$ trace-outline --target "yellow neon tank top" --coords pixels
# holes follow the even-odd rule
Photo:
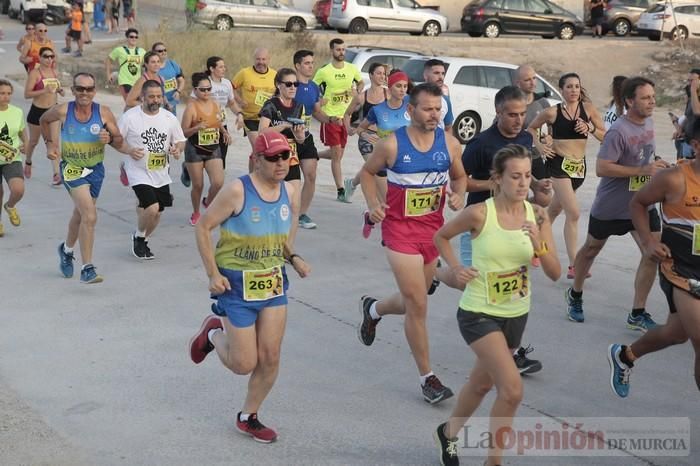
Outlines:
[[[469,282],[463,293],[459,304],[461,309],[493,316],[513,318],[526,314],[530,307],[531,286],[529,265],[534,253],[534,249],[528,236],[521,230],[505,230],[499,225],[493,197],[485,201],[486,217],[483,229],[477,237],[472,239],[472,264],[479,272],[479,276]],[[535,216],[531,203],[524,201],[527,221],[535,222]]]

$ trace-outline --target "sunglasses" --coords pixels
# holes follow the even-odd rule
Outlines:
[[[140,37],[137,35],[129,35],[128,38],[131,39],[137,39]]]
[[[24,29],[27,31],[31,31],[36,29],[33,27],[28,27]]]
[[[293,87],[297,88],[299,86],[299,82],[295,81],[296,82],[281,82],[281,84],[284,84],[287,88],[291,88]]]
[[[163,48],[165,49],[158,49],[154,51],[157,53],[162,53],[167,52],[167,49]]]
[[[80,93],[85,93],[94,92],[96,88],[95,86],[85,87],[87,86],[73,86],[74,91]]]
[[[41,57],[45,59],[54,59],[55,57],[55,55],[42,55]]]
[[[285,151],[280,153],[273,156],[266,156],[262,153],[264,159],[269,162],[274,163],[278,162],[280,160],[286,161],[287,160],[291,157],[291,153],[289,151]]]
[[[210,92],[212,91],[212,87],[197,87],[196,89],[201,92]]]
[[[46,32],[49,30],[45,29],[37,29],[38,32]]]

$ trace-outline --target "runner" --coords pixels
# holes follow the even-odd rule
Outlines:
[[[439,127],[451,134],[454,117],[453,117],[451,101],[449,95],[449,88],[444,82],[447,66],[442,60],[436,59],[430,59],[425,62],[424,67],[424,78],[425,82],[434,83],[440,87],[443,95]]]
[[[96,204],[104,177],[103,158],[106,143],[118,149],[123,145],[123,140],[110,109],[93,101],[96,91],[95,77],[88,73],[82,72],[74,75],[72,90],[75,97],[74,101],[54,106],[43,115],[40,120],[42,135],[47,145],[47,156],[51,159],[61,157],[60,168],[64,185],[68,191],[74,203],[74,209],[69,224],[66,240],[58,246],[59,263],[61,272],[65,278],[71,278],[73,274],[74,246],[79,240],[82,263],[80,282],[85,283],[99,283],[103,281],[103,277],[97,274],[92,258],[97,215]],[[51,124],[58,121],[61,125],[61,143],[59,151],[58,141],[52,140]]]
[[[23,49],[26,43],[30,43],[35,40],[36,34],[36,26],[32,23],[28,23],[25,27],[25,35],[21,36],[16,46],[16,50],[20,53],[20,62],[22,62],[21,58]],[[28,64],[22,63],[28,73],[30,70]]]
[[[169,110],[176,116],[176,107],[180,102],[183,90],[185,86],[185,79],[181,67],[173,60],[168,58],[166,45],[162,42],[155,42],[152,46],[151,51],[156,53],[160,56],[161,68],[159,73],[164,81],[165,99],[169,106]]]
[[[47,36],[48,29],[44,23],[36,23],[35,38],[25,42],[20,53],[19,61],[24,64],[27,71],[28,72],[40,64],[40,50],[46,46],[55,52],[57,50],[53,42]]]
[[[311,80],[314,74],[314,53],[309,50],[299,50],[294,54],[293,59],[299,85],[296,92],[295,100],[303,104],[305,113],[307,133],[307,145],[313,145],[313,150],[309,149],[300,155],[301,168],[304,180],[301,192],[299,227],[307,229],[314,229],[318,225],[307,215],[315,192],[316,175],[319,157],[312,135],[309,131],[311,124],[311,115],[324,124],[331,120],[321,109],[321,92],[318,85]]]
[[[656,146],[652,116],[655,108],[655,96],[654,83],[646,78],[636,77],[625,81],[622,92],[627,114],[619,117],[606,134],[600,149],[596,164],[596,173],[601,179],[591,208],[586,241],[576,256],[574,265],[575,275],[573,285],[565,293],[568,319],[575,322],[583,322],[583,285],[588,272],[610,236],[622,236],[629,233],[642,251],[639,235],[631,221],[629,206],[631,198],[658,170],[668,167],[667,163],[654,157]],[[634,298],[632,310],[627,316],[627,327],[635,330],[646,331],[657,326],[645,308],[647,298],[656,276],[656,266],[652,259],[642,255],[634,281]],[[649,213],[649,228],[657,241],[660,237],[661,225],[656,209],[652,208]]]
[[[27,160],[32,160],[34,151],[38,144],[41,135],[40,122],[40,117],[58,102],[58,95],[64,96],[64,89],[63,89],[54,65],[56,56],[54,50],[44,46],[40,50],[40,61],[39,66],[30,71],[25,83],[24,98],[33,100],[27,118],[29,130],[29,139],[26,149]],[[53,174],[52,185],[58,187],[63,183],[59,171],[59,160],[52,160]],[[51,129],[53,137],[58,134],[59,124],[55,123]]]
[[[462,208],[467,177],[459,160],[460,144],[455,138],[438,128],[442,93],[437,85],[425,83],[414,87],[410,95],[408,110],[411,121],[409,126],[403,127],[378,142],[361,172],[361,184],[370,212],[370,220],[375,223],[382,222],[382,237],[388,259],[400,292],[380,301],[368,295],[360,298],[361,323],[358,329],[359,340],[368,347],[374,342],[377,325],[383,316],[392,314],[405,315],[404,325],[405,333],[419,372],[423,398],[433,405],[453,395],[452,391],[443,385],[431,369],[426,321],[427,317],[427,290],[434,274],[439,253],[432,242],[433,235],[443,223],[443,211],[446,201],[453,210]],[[382,169],[386,169],[389,181],[386,204],[378,198],[374,176]],[[449,171],[451,193],[446,192]]]
[[[379,139],[387,137],[399,128],[404,127],[410,124],[410,117],[408,111],[409,98],[407,94],[409,79],[405,73],[399,70],[392,70],[388,79],[388,91],[389,95],[387,100],[370,108],[364,120],[360,123],[357,131],[359,136],[366,138],[369,144],[375,145]],[[379,170],[375,181],[377,189],[377,194],[381,202],[386,202],[387,190],[387,170]],[[375,224],[371,221],[369,211],[363,211],[363,221],[362,234],[365,239],[369,238]],[[350,199],[360,179],[360,171],[353,180],[345,183],[345,190],[346,198]],[[370,132],[371,127],[375,128],[375,135],[364,134]]]
[[[575,275],[574,268],[575,255],[577,251],[578,221],[580,214],[575,192],[583,183],[586,173],[585,149],[589,133],[602,142],[605,131],[602,119],[582,87],[579,76],[573,72],[562,75],[558,84],[564,98],[563,102],[547,109],[538,115],[530,125],[528,129],[535,139],[535,149],[546,158],[546,169],[552,180],[554,196],[548,210],[549,217],[553,223],[562,209],[565,213],[564,236],[569,261],[567,279],[573,279]],[[552,129],[552,145],[541,142],[537,136],[537,129],[545,124],[550,125]]]
[[[244,120],[244,133],[248,138],[252,148],[258,133],[259,113],[263,105],[275,92],[274,78],[277,71],[269,67],[270,56],[268,48],[257,48],[253,54],[254,65],[241,69],[234,77],[232,81],[237,102],[241,107]],[[252,171],[252,158],[248,168]]]
[[[190,99],[183,115],[181,123],[184,135],[188,138],[185,148],[185,159],[187,170],[192,181],[191,192],[191,199],[193,210],[190,220],[190,225],[196,225],[200,217],[200,201],[205,208],[211,203],[224,183],[224,171],[221,157],[220,142],[222,138],[227,145],[230,137],[223,125],[221,117],[221,108],[211,96],[212,86],[210,78],[206,73],[199,72],[192,75],[192,86],[195,97]],[[203,175],[205,169],[209,179],[210,186],[207,197],[201,198],[204,184]]]
[[[65,39],[66,47],[61,50],[62,52],[67,54],[71,53],[71,41],[75,41],[78,45],[78,49],[74,55],[76,57],[81,57],[83,50],[82,32],[83,24],[83,14],[80,3],[73,3],[69,12],[70,24],[66,31]]]
[[[345,62],[345,53],[346,47],[343,39],[333,38],[329,44],[332,56],[331,62],[319,69],[313,79],[320,87],[323,93],[324,104],[322,109],[326,115],[336,119],[326,123],[322,123],[320,133],[321,141],[329,148],[319,154],[320,158],[331,160],[331,170],[337,190],[337,200],[341,202],[351,202],[346,196],[343,184],[342,169],[341,163],[348,134],[341,120],[354,95],[361,93],[364,86],[359,70],[353,64]]]
[[[613,123],[622,115],[626,114],[625,104],[622,95],[623,82],[628,78],[625,76],[618,75],[613,78],[611,89],[612,98],[610,102],[610,107],[605,113],[603,118],[606,131],[609,130]]]
[[[693,160],[682,161],[672,168],[658,172],[633,198],[630,204],[630,210],[633,223],[647,256],[660,263],[659,278],[661,288],[666,296],[670,312],[666,324],[650,330],[629,346],[614,344],[608,348],[608,359],[611,370],[610,381],[613,391],[622,398],[629,394],[629,376],[635,361],[644,355],[661,350],[669,346],[683,343],[690,339],[695,352],[694,374],[696,385],[700,388],[700,187],[700,121],[696,121],[686,134],[696,156]],[[648,227],[650,210],[660,201],[663,220],[663,232],[660,240]]]
[[[305,116],[303,104],[295,100],[298,84],[295,71],[289,68],[282,68],[276,72],[275,80],[276,90],[274,95],[264,104],[260,112],[259,132],[277,132],[287,137],[291,152],[291,157],[289,161],[289,171],[285,179],[294,189],[295,194],[301,196],[301,177],[300,158],[304,155],[309,158],[308,152],[316,153],[316,149],[313,143],[309,145],[306,137]]]
[[[161,81],[148,80],[141,87],[141,105],[125,112],[119,120],[119,129],[127,145],[140,150],[125,158],[125,169],[132,188],[138,200],[137,215],[138,219],[136,231],[132,235],[132,252],[135,257],[142,259],[154,259],[155,255],[151,251],[148,243],[160,220],[161,214],[165,208],[172,206],[172,197],[169,186],[172,181],[169,175],[169,156],[179,159],[186,140],[176,117],[162,107],[164,100]]]
[[[287,174],[290,148],[285,137],[275,132],[260,133],[254,144],[254,172],[227,184],[200,221],[196,228],[197,245],[209,279],[209,289],[217,303],[211,306],[220,317],[210,315],[206,317],[199,331],[190,341],[190,356],[196,364],[201,363],[211,351],[216,351],[222,364],[236,374],[244,375],[251,374],[244,404],[236,419],[236,429],[259,442],[268,443],[277,439],[277,433],[260,422],[258,412],[274,383],[278,374],[281,343],[285,331],[288,281],[284,264],[285,259],[302,278],[308,276],[310,269],[306,262],[294,251],[293,242],[299,196],[291,185],[282,181]],[[245,258],[233,253],[239,248],[252,249],[256,253]],[[215,251],[211,237],[212,231],[220,226],[220,238]]]
[[[493,439],[503,438],[496,433],[502,429],[509,429],[523,395],[523,385],[511,351],[520,345],[530,309],[532,289],[529,266],[534,253],[539,256],[544,274],[553,281],[559,280],[561,269],[554,245],[551,226],[544,208],[529,203],[527,199],[531,178],[530,152],[525,146],[509,145],[498,151],[493,160],[493,179],[495,195],[484,202],[470,205],[439,230],[435,236],[435,244],[453,274],[453,280],[466,283],[456,314],[460,332],[477,357],[476,363],[459,395],[457,403],[448,421],[439,425],[434,433],[442,465],[458,465],[458,433],[473,414],[494,385],[498,391],[490,413],[490,433]],[[464,232],[470,232],[473,239],[474,259],[472,266],[461,265],[450,245],[450,239]],[[486,465],[499,465],[501,461],[503,447],[497,440],[489,449]]]
[[[143,93],[141,91],[145,82],[151,80],[159,82],[164,91],[164,80],[159,73],[161,68],[160,55],[154,52],[150,51],[144,55],[143,60],[144,64],[141,72],[141,76],[134,82],[129,92],[125,101],[125,111],[131,108],[139,106],[142,102]],[[169,111],[166,100],[162,103],[166,108]]]
[[[20,225],[21,221],[16,206],[24,194],[24,176],[30,177],[32,164],[31,157],[27,156],[23,171],[21,154],[27,146],[27,141],[23,113],[20,108],[10,104],[13,91],[12,83],[4,79],[0,79],[0,204],[4,199],[4,193],[2,183],[2,177],[7,184],[10,192],[8,202],[2,205],[9,218],[11,224],[16,227]],[[4,236],[4,227],[0,221],[0,237]]]
[[[369,125],[361,130],[357,127],[368,116],[371,109],[387,100],[387,66],[380,63],[372,63],[369,69],[370,87],[354,96],[343,117],[343,122],[349,136],[358,135],[358,149],[365,162],[373,150],[373,143],[377,141],[376,130],[376,125]],[[346,197],[349,201],[360,182],[359,171],[354,178],[345,178],[343,182]],[[377,187],[384,199],[386,192],[386,180],[382,183],[378,176]],[[386,178],[386,172],[382,171],[383,177]]]
[[[130,28],[124,33],[128,41],[125,45],[114,48],[105,61],[105,68],[108,83],[113,84],[115,79],[112,75],[112,62],[117,62],[119,67],[117,81],[122,96],[125,101],[131,88],[141,75],[141,68],[146,50],[136,46],[139,36],[138,30]]]

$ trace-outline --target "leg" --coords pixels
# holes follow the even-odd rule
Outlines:
[[[203,190],[203,174],[204,162],[186,162],[185,165],[191,180],[191,201],[194,214],[199,212],[201,197]]]
[[[552,181],[555,194],[555,198],[550,206],[550,219],[554,213],[555,201],[559,203],[565,214],[564,234],[567,253],[569,260],[569,266],[574,264],[577,249],[578,221],[580,214],[578,203],[572,185],[570,178],[552,178]]]
[[[318,159],[303,159],[301,162],[301,168],[304,180],[301,195],[300,214],[306,214],[308,211],[315,192],[316,175],[318,163]]]
[[[632,230],[631,235],[637,244],[642,254],[639,265],[636,272],[634,286],[634,296],[633,309],[645,308],[648,296],[656,278],[657,263],[653,260],[646,257],[642,251],[641,241],[637,232]],[[656,239],[660,239],[660,233],[654,231],[652,234]]]
[[[145,208],[137,208],[137,216],[138,220],[137,227],[139,231],[144,232],[146,237],[151,236],[158,224],[160,220],[159,204],[155,203]]]
[[[333,146],[331,149],[331,168],[336,188],[343,188],[342,167],[341,162],[343,157],[344,149],[340,146]]]
[[[493,380],[484,366],[484,362],[477,358],[476,362],[468,378],[467,382],[461,389],[456,402],[445,429],[445,435],[449,438],[456,438],[466,422],[473,414],[480,405],[484,397],[493,388]]]
[[[95,227],[97,218],[96,205],[96,199],[91,197],[90,192],[89,185],[82,185],[72,189],[70,193],[74,203],[75,207],[74,213],[70,223],[68,237],[65,244],[69,247],[73,247],[76,235],[80,245],[81,257],[83,265],[92,263],[92,256],[94,241]],[[77,229],[74,222],[77,217]]]
[[[696,384],[700,391],[700,299],[692,296],[688,293],[674,287],[673,292],[673,298],[683,327],[693,346],[695,353],[694,375]]]
[[[599,240],[588,234],[585,243],[575,256],[574,264],[575,276],[572,288],[575,292],[581,292],[587,275],[595,259],[600,252],[607,241],[607,238]]]
[[[29,140],[25,152],[27,158],[31,159],[33,155],[35,149],[38,144],[41,135],[40,130],[40,126],[28,123],[29,133]],[[57,170],[53,172],[57,174]]]
[[[223,185],[225,176],[223,166],[223,160],[218,158],[209,160],[204,163],[204,169],[206,170],[210,184],[207,196],[207,203],[211,203]],[[194,178],[193,180],[193,192],[194,190]]]
[[[18,202],[22,199],[25,189],[25,185],[23,177],[14,177],[7,181],[10,192],[9,198],[6,205],[11,208],[14,208]]]
[[[637,359],[647,354],[653,353],[674,345],[685,343],[689,339],[683,327],[683,324],[678,313],[670,313],[666,324],[649,330],[629,346]]]

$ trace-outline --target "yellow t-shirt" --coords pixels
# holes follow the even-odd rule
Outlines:
[[[352,89],[355,82],[360,82],[362,77],[357,67],[350,63],[344,62],[343,68],[336,68],[331,62],[318,70],[313,80],[317,84],[324,90],[323,95],[325,102],[321,109],[329,116],[334,117],[342,117],[347,109],[353,97]]]
[[[20,133],[25,130],[25,120],[23,116],[23,112],[20,108],[10,104],[5,111],[0,111],[0,165],[8,164],[14,162],[23,160],[22,159],[19,149],[21,142]]]
[[[232,81],[234,89],[240,89],[243,98],[247,104],[242,110],[244,119],[251,120],[259,120],[259,112],[266,101],[274,94],[275,90],[274,80],[276,75],[276,71],[269,67],[266,73],[259,73],[252,66],[241,69],[234,77]]]

